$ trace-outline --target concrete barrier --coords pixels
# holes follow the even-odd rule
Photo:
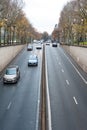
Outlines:
[[[82,47],[70,46],[63,45],[62,48],[63,46],[64,50],[68,52],[78,64],[87,74],[87,48]]]
[[[9,64],[10,61],[23,49],[25,45],[19,45],[15,46],[3,47],[0,48],[0,72],[4,69],[7,64]]]

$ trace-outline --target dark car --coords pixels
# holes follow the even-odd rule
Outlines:
[[[15,66],[11,66],[7,68],[3,77],[3,83],[17,83],[17,82],[20,77],[20,71],[18,66],[16,64]]]
[[[33,49],[33,45],[28,44],[30,45],[27,46],[27,51],[32,51]]]
[[[37,66],[38,64],[38,59],[37,55],[33,54],[29,56],[28,62],[28,66]]]
[[[53,44],[52,42],[52,47],[57,47],[57,43],[55,41]]]

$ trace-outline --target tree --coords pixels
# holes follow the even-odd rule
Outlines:
[[[42,37],[42,38],[44,41],[48,40],[49,36],[47,32],[43,32]]]
[[[29,39],[40,38],[42,36],[40,32],[39,34],[34,27],[32,25],[25,15],[23,11],[23,8],[24,4],[22,0],[0,0],[0,43],[1,41],[1,30],[3,27],[4,34],[3,39],[4,37],[4,44],[6,41],[9,45],[9,43],[13,44],[14,42],[15,41],[25,43],[29,41]]]
[[[61,12],[61,15],[59,21],[58,27],[61,33],[60,37],[61,37],[60,39],[64,42],[69,43],[67,44],[72,44],[76,41],[78,44],[79,46],[79,42],[82,38],[84,41],[86,36],[87,30],[87,0],[76,0],[69,2],[66,4]]]

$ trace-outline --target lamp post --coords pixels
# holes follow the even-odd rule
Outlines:
[[[12,42],[13,44],[16,40],[16,36],[15,32],[16,34],[15,30],[16,26],[15,24],[13,27],[13,35]]]
[[[1,27],[3,26],[0,26],[0,46],[1,44]]]
[[[82,26],[81,39],[81,40],[83,43],[84,46],[84,19],[82,18],[81,20]]]

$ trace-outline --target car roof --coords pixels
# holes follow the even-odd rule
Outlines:
[[[37,57],[37,55],[35,54],[32,54],[28,57],[32,58],[30,57]]]
[[[13,69],[19,68],[18,65],[12,65],[10,66],[6,69],[10,69],[15,68]]]
[[[33,47],[33,45],[31,44],[29,44],[28,47]]]

